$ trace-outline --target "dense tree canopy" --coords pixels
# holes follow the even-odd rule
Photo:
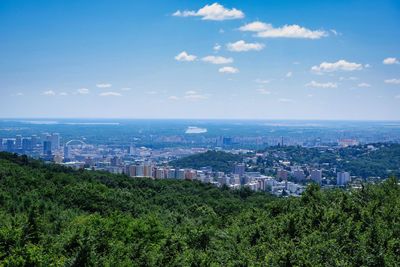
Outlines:
[[[236,154],[228,153],[221,151],[217,151],[209,150],[208,152],[196,154],[189,156],[170,162],[169,164],[176,167],[183,168],[190,168],[199,169],[202,167],[212,167],[213,171],[231,172],[235,163],[241,162],[241,156]]]
[[[317,185],[310,185],[301,198],[277,198],[245,189],[234,191],[189,181],[139,179],[99,172],[75,171],[56,165],[48,165],[23,157],[0,153],[0,266],[216,266],[396,266],[400,261],[400,188],[396,179],[392,178],[378,185],[366,185],[360,190],[347,192],[340,190],[323,191]]]
[[[379,143],[374,144],[353,146],[336,149],[309,148],[298,146],[281,146],[270,147],[262,151],[271,154],[276,154],[280,155],[294,164],[306,164],[310,165],[321,164],[329,164],[330,167],[334,167],[340,170],[349,171],[352,176],[356,176],[364,178],[375,177],[387,178],[393,175],[400,176],[400,144]],[[272,157],[268,156],[266,161],[271,161]],[[282,159],[278,157],[274,160]]]

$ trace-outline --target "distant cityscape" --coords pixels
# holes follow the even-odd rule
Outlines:
[[[358,177],[352,177],[349,171],[332,169],[322,165],[308,164],[301,165],[288,161],[284,154],[275,152],[261,152],[253,149],[235,148],[230,147],[233,141],[239,139],[222,136],[214,139],[214,150],[242,156],[242,161],[234,162],[230,171],[218,171],[209,166],[203,166],[199,168],[182,168],[170,166],[171,161],[209,151],[210,146],[198,147],[190,147],[186,146],[151,148],[134,144],[117,146],[113,144],[91,144],[83,139],[66,139],[58,133],[51,133],[43,132],[29,136],[17,135],[4,138],[0,138],[0,151],[22,154],[48,162],[52,162],[77,169],[98,170],[118,174],[124,174],[130,177],[147,177],[155,179],[168,179],[195,180],[205,183],[211,183],[218,187],[225,186],[234,189],[238,189],[242,187],[247,187],[255,191],[266,191],[279,196],[299,196],[305,189],[306,183],[313,182],[326,188],[350,186],[355,187],[360,186]],[[312,147],[317,147],[321,150],[332,150],[359,145],[359,141],[355,139],[340,139],[328,146],[326,144],[314,143]],[[285,140],[288,144],[299,143],[281,137],[275,145],[285,147]],[[271,166],[260,169],[255,166],[264,166],[263,162],[272,158],[276,159],[275,163]],[[371,145],[367,148],[371,150],[377,149]]]

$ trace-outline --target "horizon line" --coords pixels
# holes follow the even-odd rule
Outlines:
[[[208,120],[212,121],[223,120],[228,120],[235,121],[233,120],[252,121],[328,121],[335,122],[333,121],[364,122],[400,122],[400,119],[300,119],[278,118],[264,118],[266,119],[260,118],[145,118],[123,117],[0,117],[0,120],[70,120],[78,120],[76,119],[85,120]]]

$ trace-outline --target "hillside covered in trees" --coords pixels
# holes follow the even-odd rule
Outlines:
[[[221,151],[217,151],[209,150],[209,151],[192,155],[173,161],[169,162],[170,165],[175,167],[182,168],[190,168],[199,169],[202,167],[212,167],[213,171],[231,172],[235,163],[241,162],[241,156],[234,154]]]
[[[274,161],[287,160],[295,164],[307,164],[311,166],[326,164],[339,170],[348,171],[354,176],[365,178],[372,177],[377,177],[386,178],[394,175],[398,177],[400,174],[400,144],[392,143],[376,143],[372,144],[352,146],[348,147],[333,149],[309,148],[298,146],[280,146],[270,147],[258,152],[269,153],[268,159],[261,162],[263,166],[271,167]],[[275,159],[273,156],[275,154],[281,155]]]
[[[396,266],[400,261],[400,186],[394,177],[378,185],[367,185],[357,191],[346,192],[341,190],[321,191],[316,185],[310,185],[301,198],[275,198],[263,193],[255,193],[245,189],[234,191],[189,181],[139,179],[99,172],[75,171],[56,165],[48,165],[26,158],[0,152],[0,266],[295,266]]]

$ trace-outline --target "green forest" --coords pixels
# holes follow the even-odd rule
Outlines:
[[[235,163],[242,161],[242,156],[234,154],[221,151],[217,151],[209,150],[209,151],[192,155],[173,161],[169,162],[170,165],[175,167],[182,168],[190,168],[199,169],[203,167],[212,167],[213,172],[214,171],[231,172]]]
[[[264,193],[255,193],[246,188],[235,191],[193,181],[140,179],[100,172],[81,170],[77,171],[57,165],[47,164],[22,156],[0,153],[0,266],[398,266],[400,261],[400,187],[397,180],[393,177],[377,185],[364,185],[361,189],[353,191],[335,190],[322,190],[315,184],[310,185],[302,196],[297,198],[277,198]]]
[[[262,151],[271,153],[280,152],[284,152],[287,158],[286,159],[296,164],[307,164],[311,165],[316,164],[327,164],[340,170],[349,171],[352,175],[364,178],[373,177],[377,177],[386,178],[393,175],[399,177],[400,173],[400,144],[380,143],[371,144],[376,148],[372,150],[367,147],[370,145],[363,145],[353,146],[332,150],[321,150],[318,148],[308,148],[297,146],[270,147]],[[267,166],[272,166],[272,162],[270,159],[266,161]]]

